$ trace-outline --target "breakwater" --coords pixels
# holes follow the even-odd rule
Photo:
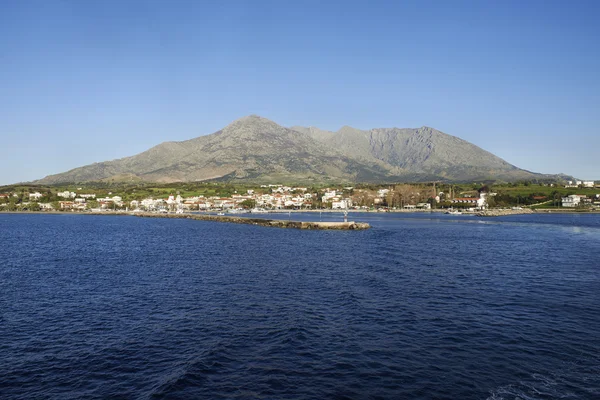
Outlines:
[[[203,221],[224,222],[242,224],[257,225],[267,227],[287,228],[313,230],[362,230],[371,228],[368,223],[358,223],[353,221],[345,222],[311,222],[293,221],[277,220],[258,218],[252,218],[229,216],[199,215],[195,214],[168,214],[146,213],[137,213],[132,215],[149,218],[178,218],[199,220]]]
[[[530,209],[526,208],[516,210],[510,209],[493,209],[480,211],[475,213],[476,216],[485,217],[494,217],[511,215],[526,214],[531,214],[534,212]]]

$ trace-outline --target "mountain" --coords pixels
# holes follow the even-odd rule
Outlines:
[[[116,160],[96,163],[44,178],[35,183],[51,184],[119,179],[131,179],[160,182],[172,182],[210,180],[256,181],[267,182],[318,182],[337,181],[370,182],[449,180],[453,181],[538,179],[548,177],[523,170],[466,141],[427,127],[412,129],[389,128],[365,130],[344,127],[337,132],[301,127],[285,128],[267,119],[253,115],[237,120],[216,133],[180,142],[165,142],[137,155]]]
[[[167,182],[193,181],[214,179],[243,180],[258,179],[268,181],[292,180],[297,181],[357,180],[364,181],[373,180],[384,181],[395,172],[393,167],[354,159],[324,145],[308,136],[291,129],[284,128],[269,120],[258,116],[248,116],[235,121],[223,129],[213,134],[181,142],[165,142],[137,155],[121,159],[93,164],[71,170],[67,172],[46,177],[36,183],[50,184],[72,182],[96,181],[118,176],[128,176],[146,181]]]
[[[367,131],[345,126],[337,132],[327,132],[316,128],[292,127],[298,131],[304,133],[326,145],[335,148],[351,157],[364,160],[377,160],[402,169],[407,173],[430,175],[442,179],[458,181],[497,180],[509,181],[540,178],[541,175],[520,169],[496,156],[460,138],[446,134],[430,127],[424,127],[413,129],[386,128],[372,129]]]

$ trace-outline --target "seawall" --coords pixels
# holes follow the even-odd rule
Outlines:
[[[494,217],[512,215],[527,214],[531,214],[534,212],[530,209],[526,208],[515,210],[509,209],[503,210],[505,209],[493,209],[481,211],[475,213],[476,216],[485,217]]]

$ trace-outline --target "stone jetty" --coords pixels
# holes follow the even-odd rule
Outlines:
[[[363,230],[371,228],[368,223],[346,222],[307,222],[297,221],[275,220],[259,218],[250,218],[230,216],[220,216],[196,214],[170,214],[148,213],[136,213],[134,214],[127,214],[140,217],[155,218],[168,218],[191,219],[203,221],[223,222],[243,224],[256,225],[268,227],[288,228],[314,230]]]
[[[511,215],[526,214],[531,214],[534,212],[530,209],[526,208],[520,209],[493,209],[480,211],[475,213],[476,216],[485,217],[494,217]]]

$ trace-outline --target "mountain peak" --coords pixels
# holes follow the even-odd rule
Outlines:
[[[347,132],[347,133],[356,132],[361,132],[361,130],[357,128],[352,127],[347,125],[343,125],[338,131],[338,133],[342,133]]]
[[[266,118],[253,114],[251,115],[245,116],[234,121],[225,127],[222,131],[254,130],[271,130],[276,129],[281,127],[278,124]]]
[[[266,123],[270,123],[274,124],[276,123],[268,119],[255,114],[251,114],[237,119],[232,122],[227,126],[230,126],[238,124],[245,124]]]
[[[244,116],[234,121],[244,121],[261,120],[265,120],[267,119],[256,114],[249,114],[251,115]]]

